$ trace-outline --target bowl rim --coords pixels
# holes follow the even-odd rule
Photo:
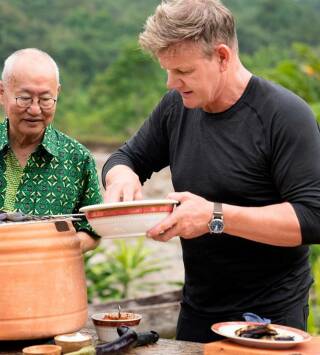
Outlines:
[[[135,326],[139,324],[142,318],[142,315],[137,313],[131,312],[121,312],[124,313],[129,313],[134,314],[135,317],[131,319],[103,319],[106,314],[111,313],[117,313],[115,312],[102,312],[104,313],[100,313],[92,314],[91,317],[92,321],[95,326],[110,327],[117,327],[122,325],[131,326]]]
[[[85,212],[101,210],[128,207],[139,207],[143,206],[162,205],[176,205],[180,202],[179,201],[170,199],[151,199],[147,200],[137,200],[129,201],[115,202],[98,204],[81,207],[79,210],[81,212]]]
[[[60,345],[52,344],[41,344],[37,345],[34,345],[23,348],[22,351],[23,354],[26,354],[26,352],[38,349],[44,351],[47,349],[48,351],[58,350],[62,351],[62,347]],[[28,354],[38,355],[37,354],[37,353],[29,352]],[[47,353],[50,354],[49,352]]]
[[[79,332],[72,332],[74,333],[59,334],[55,336],[54,335],[54,340],[56,340],[62,343],[78,343],[87,342],[88,340],[92,340],[92,336],[90,334],[86,334]],[[63,339],[59,339],[62,337],[66,337],[74,335],[79,333],[86,338],[85,339],[79,340],[75,340],[69,339],[71,340]]]

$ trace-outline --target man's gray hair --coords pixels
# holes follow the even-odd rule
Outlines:
[[[225,7],[219,0],[163,0],[161,4],[156,8],[155,14],[148,18],[144,28],[144,32],[140,33],[139,39],[140,47],[156,56],[161,52],[169,48],[170,46],[183,41],[193,41],[201,44],[205,55],[211,56],[213,52],[213,45],[222,43],[238,50],[237,38],[234,18],[230,10]]]
[[[39,58],[47,60],[52,64],[54,68],[56,73],[57,81],[59,84],[59,69],[56,63],[52,57],[47,53],[39,49],[35,48],[24,48],[26,49],[21,49],[14,52],[5,60],[3,69],[1,77],[2,81],[5,83],[9,82],[10,79],[14,73],[13,72],[13,67],[17,59],[18,59],[25,55],[30,55],[34,57],[35,59]]]

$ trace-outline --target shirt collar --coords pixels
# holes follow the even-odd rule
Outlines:
[[[54,156],[58,156],[59,155],[58,148],[59,144],[57,136],[54,129],[50,124],[46,129],[45,132],[43,140],[41,144],[45,150],[49,153]]]
[[[51,125],[50,125],[46,128],[43,140],[41,144],[45,150],[49,153],[54,156],[58,156],[58,145],[59,143],[55,131]],[[5,150],[3,149],[8,148],[9,144],[8,135],[8,118],[7,118],[2,122],[0,124],[0,151]]]

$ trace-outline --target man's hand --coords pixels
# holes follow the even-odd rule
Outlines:
[[[100,239],[94,240],[88,233],[81,231],[76,233],[80,240],[80,246],[82,253],[84,253],[90,250],[91,250],[95,249],[98,245],[100,241]]]
[[[106,190],[104,196],[104,202],[112,202],[127,201],[138,200],[142,199],[142,187],[138,176],[128,167],[124,165],[117,165],[110,170],[106,176]]]
[[[212,217],[213,209],[213,203],[203,198],[188,192],[184,192],[180,193],[170,193],[167,198],[179,201],[180,205],[166,218],[147,233],[149,237],[159,241],[167,241],[175,236],[179,236],[186,239],[194,238],[202,235],[208,232],[208,223]]]

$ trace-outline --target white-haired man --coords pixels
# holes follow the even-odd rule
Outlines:
[[[54,118],[58,96],[60,91],[59,71],[56,63],[48,54],[38,49],[29,48],[15,51],[5,61],[0,84],[0,99],[6,118],[0,125],[0,209],[4,211],[19,211],[27,214],[46,215],[71,214],[77,212],[80,207],[101,202],[98,179],[94,160],[88,150],[78,142],[53,128],[51,124]],[[100,237],[90,227],[86,220],[74,223],[81,243],[81,247],[84,252],[95,247]]]

